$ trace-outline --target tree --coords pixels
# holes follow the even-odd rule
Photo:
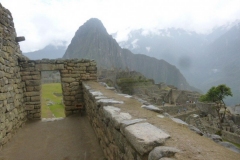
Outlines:
[[[221,84],[216,87],[214,86],[210,88],[206,94],[201,96],[199,100],[203,102],[214,102],[216,104],[215,107],[219,120],[220,127],[222,130],[222,125],[220,125],[224,122],[226,111],[226,106],[224,101],[222,100],[228,96],[232,96],[231,88],[230,88],[224,84]],[[224,108],[224,112],[222,113],[220,113],[221,108]]]

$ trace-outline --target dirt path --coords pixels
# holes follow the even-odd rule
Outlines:
[[[14,135],[12,139],[0,152],[0,160],[103,160],[104,158],[103,153],[98,143],[98,141],[93,130],[90,125],[87,116],[74,115],[60,120],[51,122],[47,122],[37,121],[29,122]]]
[[[97,83],[93,82],[88,82],[88,85],[95,90],[101,91],[104,96],[115,99],[116,100],[120,100],[124,101],[124,105],[118,104],[114,104],[114,106],[118,106],[122,112],[127,112],[131,115],[136,118],[145,118],[149,123],[153,124],[166,132],[170,134],[171,138],[166,141],[165,146],[175,147],[181,150],[181,152],[176,154],[176,159],[179,160],[240,160],[240,154],[234,152],[220,145],[205,137],[199,135],[190,130],[185,126],[175,123],[171,119],[167,118],[161,118],[157,117],[157,113],[141,108],[142,104],[134,99],[130,98],[126,98],[122,96],[115,94],[111,90],[107,90],[102,86]]]

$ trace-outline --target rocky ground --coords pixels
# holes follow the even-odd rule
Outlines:
[[[231,151],[208,138],[201,136],[190,130],[189,130],[187,126],[173,122],[171,119],[166,117],[162,118],[157,117],[158,113],[152,112],[140,107],[142,104],[135,100],[129,100],[122,96],[116,94],[112,94],[113,91],[107,90],[103,87],[98,85],[99,84],[92,82],[88,82],[92,89],[93,88],[103,93],[106,97],[124,101],[125,105],[119,105],[115,104],[116,107],[120,107],[122,112],[127,112],[131,115],[136,118],[146,118],[149,123],[153,124],[166,132],[172,137],[166,141],[165,146],[174,147],[182,151],[174,156],[178,160],[217,160],[240,160],[240,154]]]
[[[95,134],[88,121],[87,116],[74,115],[60,120],[50,122],[46,122],[38,121],[29,122],[15,134],[11,140],[0,152],[0,160],[103,160],[104,158],[102,150],[99,145]]]

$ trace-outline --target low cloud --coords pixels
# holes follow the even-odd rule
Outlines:
[[[213,27],[222,25],[240,18],[240,0],[198,0],[194,1],[190,0],[183,0],[179,1],[173,0],[148,0],[150,1],[140,0],[137,1],[133,0],[116,0],[112,1],[106,0],[41,0],[23,0],[19,1],[13,0],[1,0],[1,4],[12,12],[16,29],[19,36],[25,36],[27,41],[19,43],[23,52],[31,51],[39,49],[55,41],[67,41],[68,45],[79,27],[90,18],[95,17],[101,20],[109,33],[114,33],[118,32],[117,37],[118,41],[126,40],[130,31],[134,29],[155,30],[161,27],[161,29],[170,27],[181,28],[202,33],[210,32]]]

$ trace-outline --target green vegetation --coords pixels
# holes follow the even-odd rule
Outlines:
[[[64,106],[62,103],[62,96],[55,96],[57,95],[53,93],[62,93],[61,84],[59,83],[52,83],[48,84],[42,84],[41,102],[42,103],[41,110],[42,114],[41,117],[43,118],[60,117],[65,117],[64,110]]]
[[[223,141],[229,142],[233,144],[240,149],[240,144],[226,140],[227,139],[223,139]]]
[[[201,96],[200,99],[200,101],[205,102],[213,102],[217,105],[215,105],[215,109],[217,112],[219,120],[221,130],[222,128],[221,124],[222,124],[225,118],[226,110],[226,106],[224,101],[222,100],[228,96],[232,96],[231,88],[227,87],[225,84],[221,84],[216,87],[214,86],[211,88],[209,90],[206,94]],[[224,111],[222,112],[220,111],[223,107]]]
[[[131,78],[124,78],[118,79],[118,83],[135,83],[144,82],[148,82],[151,80],[143,79],[136,79],[129,77]]]

